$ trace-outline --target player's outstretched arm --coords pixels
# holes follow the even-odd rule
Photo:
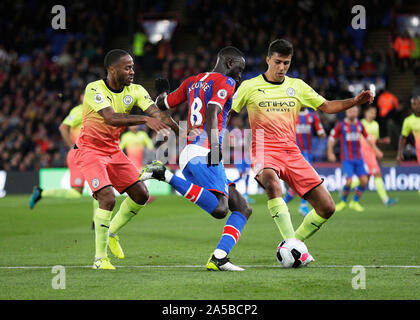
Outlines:
[[[400,135],[398,148],[397,157],[397,161],[400,162],[404,161],[404,158],[403,151],[407,141],[407,138],[405,136],[401,135]]]
[[[150,107],[144,111],[149,115],[149,116],[154,118],[159,119],[164,123],[176,133],[176,135],[179,135],[180,129],[177,123],[173,120],[168,111],[162,111],[154,104],[153,103]]]
[[[116,113],[112,107],[105,107],[97,112],[104,118],[105,122],[109,125],[118,127],[123,126],[131,126],[135,125],[146,124],[150,128],[155,131],[163,130],[167,130],[168,126],[159,119],[147,116],[129,114],[121,113]]]
[[[66,144],[71,148],[73,147],[73,143],[70,136],[70,126],[63,123],[59,126],[59,130],[62,137]]]
[[[334,153],[333,148],[335,144],[335,139],[331,137],[330,137],[328,141],[327,156],[328,160],[331,162],[336,162],[336,157]]]
[[[371,139],[369,136],[366,140],[367,142],[371,147],[374,151],[375,153],[377,158],[382,159],[383,157],[383,153]]]
[[[369,90],[364,90],[356,96],[357,97],[341,100],[325,101],[318,109],[326,113],[333,114],[341,112],[346,110],[356,105],[359,105],[367,103],[373,103],[373,93]]]

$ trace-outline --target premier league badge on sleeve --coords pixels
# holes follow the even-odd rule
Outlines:
[[[98,93],[94,95],[94,101],[99,104],[103,102],[104,100],[104,96],[102,94]]]
[[[221,89],[217,92],[217,96],[221,99],[225,99],[227,95],[227,91],[225,89]]]

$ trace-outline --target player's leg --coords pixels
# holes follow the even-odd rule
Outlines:
[[[155,160],[153,163],[145,167],[142,172],[139,179],[141,182],[150,179],[155,179],[166,182],[169,184],[184,197],[194,203],[214,217],[219,219],[223,218],[227,215],[228,209],[227,201],[219,201],[224,197],[218,197],[209,190],[189,180],[195,176],[201,176],[209,174],[207,178],[212,180],[211,171],[213,167],[208,167],[204,164],[200,166],[197,164],[188,163],[183,172],[184,176],[187,176],[187,180],[175,175],[160,162]]]
[[[234,184],[230,184],[229,189],[229,201],[228,199],[229,208],[232,212],[225,224],[221,238],[213,254],[210,258],[207,264],[207,270],[213,270],[242,271],[245,270],[232,264],[227,257],[240,238],[242,231],[247,221],[251,215],[252,211],[245,198],[235,188]]]
[[[360,182],[358,186],[356,188],[355,187],[353,200],[349,203],[349,208],[359,212],[363,212],[365,210],[364,209],[359,202],[359,201],[363,194],[366,189],[367,184],[369,175],[368,174],[368,170],[363,160],[356,160],[358,161],[354,161],[355,167],[355,173],[358,177]]]
[[[349,204],[349,208],[359,212],[363,212],[365,210],[361,204],[360,205],[359,201],[363,194],[366,188],[368,181],[368,176],[366,174],[359,176],[359,178],[360,184],[355,188],[354,193],[353,199]]]
[[[345,183],[341,191],[340,196],[340,201],[337,205],[336,207],[336,211],[338,212],[344,209],[347,205],[347,200],[351,190],[352,179],[354,172],[354,167],[352,162],[350,161],[342,161],[342,173],[345,178],[346,178]]]
[[[82,197],[82,193],[77,189],[79,188],[61,189],[52,189],[44,190],[39,186],[35,186],[33,189],[29,202],[29,206],[32,210],[38,202],[43,198],[52,198],[73,199],[77,199],[81,197]]]
[[[65,188],[43,190],[39,186],[35,186],[33,190],[32,194],[30,198],[29,205],[30,209],[33,209],[37,202],[38,202],[43,198],[55,198],[72,199],[76,199],[82,197],[83,186],[84,184],[84,179],[82,174],[79,169],[75,163],[74,157],[75,149],[70,149],[67,155],[67,165],[69,169],[70,173],[70,189],[63,189]]]
[[[95,260],[93,268],[100,269],[115,269],[115,267],[111,264],[107,255],[107,250],[109,239],[109,228],[113,209],[115,205],[115,197],[113,189],[111,185],[109,185],[93,193],[97,200],[99,205],[96,211],[94,220],[95,228]]]
[[[120,240],[118,234],[121,229],[144,208],[146,204],[149,197],[148,191],[146,187],[143,182],[137,181],[136,183],[125,190],[128,195],[121,204],[119,209],[112,219],[110,223],[109,234],[109,247],[113,255],[120,259],[124,259],[125,255],[120,244]]]
[[[379,172],[374,174],[374,181],[375,185],[378,195],[384,204],[386,206],[390,206],[398,202],[398,199],[392,198],[389,197],[384,184],[382,177],[381,172]]]
[[[132,218],[138,214],[148,201],[149,195],[147,188],[143,182],[138,181],[139,171],[132,161],[121,151],[112,155],[112,159],[108,162],[107,170],[111,183],[120,194],[128,193],[128,197],[124,199],[115,215],[110,222],[109,235],[109,247],[112,253],[117,257],[121,259],[124,259],[124,254],[119,242],[119,238],[118,233]]]
[[[94,230],[95,228],[94,218],[95,218],[96,211],[99,207],[99,204],[97,200],[93,197],[92,206],[93,211],[92,220],[91,230]]]
[[[321,184],[316,187],[303,196],[313,207],[313,208],[305,217],[301,224],[297,229],[295,233],[295,237],[300,240],[303,241],[307,239],[320,229],[323,224],[331,217],[335,210],[335,204],[330,194],[325,187],[324,184]]]
[[[98,207],[96,210],[94,218],[95,230],[95,259],[93,267],[95,269],[115,269],[113,265],[110,262],[107,254],[108,238],[109,240],[108,232],[113,209],[115,205],[115,198],[113,188],[106,169],[107,162],[109,157],[97,154],[91,149],[76,149],[74,156],[75,162],[89,185],[94,197],[98,202]]]
[[[280,180],[277,173],[274,169],[268,168],[264,168],[256,177],[256,179],[260,185],[264,188],[267,194],[268,199],[267,203],[268,209],[278,228],[283,239],[291,238],[294,237],[294,231],[289,212],[287,205],[282,197],[282,191],[281,187]]]
[[[310,211],[308,205],[307,206],[307,201],[303,198],[301,198],[300,203],[299,209],[298,210],[301,215],[306,216],[309,212]],[[302,152],[302,154],[306,161],[312,166],[313,160],[312,154],[311,154],[308,152]]]

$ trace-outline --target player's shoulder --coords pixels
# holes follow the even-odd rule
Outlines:
[[[219,73],[211,73],[209,76],[212,81],[216,82],[216,80],[219,84],[225,86],[223,85],[229,86],[233,88],[235,86],[235,82],[234,79],[226,75]]]
[[[148,91],[140,84],[133,83],[131,84],[130,85],[125,87],[128,92],[134,92],[132,93],[139,92],[143,92]]]
[[[83,109],[83,104],[80,104],[74,107],[70,110],[70,113],[81,113]]]
[[[287,85],[293,88],[297,89],[301,88],[308,89],[306,88],[311,88],[305,81],[299,78],[292,77],[288,76],[284,77],[286,78]]]
[[[106,87],[105,83],[102,79],[98,79],[100,80],[93,81],[87,84],[86,89],[87,90],[92,89],[94,91],[98,89],[101,89]]]
[[[254,89],[256,90],[261,87],[266,86],[267,83],[264,80],[262,74],[259,75],[242,81],[239,87],[241,91],[245,90],[248,91]]]
[[[406,118],[407,119],[409,120],[407,121],[420,122],[420,117],[418,117],[413,113]]]
[[[266,84],[266,81],[264,79],[262,74],[259,75],[245,80],[244,79],[241,83],[241,86],[251,86],[263,84]]]

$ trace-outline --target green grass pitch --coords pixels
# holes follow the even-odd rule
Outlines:
[[[113,271],[92,270],[94,251],[94,232],[90,230],[92,214],[92,201],[89,197],[71,201],[43,198],[31,212],[27,206],[29,196],[8,196],[0,200],[0,299],[234,299],[420,299],[420,293],[420,221],[419,196],[417,192],[395,192],[390,195],[399,198],[399,204],[385,209],[376,194],[367,192],[360,202],[366,206],[365,213],[357,213],[347,209],[334,215],[306,244],[316,261],[306,268],[294,269],[281,269],[275,258],[275,249],[281,238],[267,210],[265,195],[255,196],[256,202],[253,206],[253,214],[245,228],[238,244],[230,254],[233,263],[246,267],[245,272],[207,272],[204,266],[219,240],[225,220],[217,220],[183,198],[174,195],[158,198],[139,213],[119,234],[126,258],[120,261],[108,253],[117,269]],[[65,290],[52,289],[53,276],[52,268],[55,264],[65,266]],[[352,279],[357,275],[351,271],[354,265],[365,266],[365,289],[353,290]],[[295,229],[303,218],[296,212],[299,202],[297,198],[289,204]]]

